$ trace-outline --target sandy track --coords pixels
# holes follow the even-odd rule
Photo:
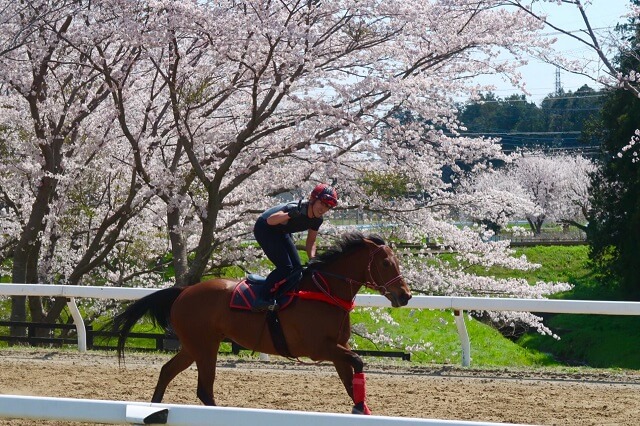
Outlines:
[[[565,371],[554,370],[466,369],[450,366],[411,368],[408,364],[382,365],[371,360],[367,365],[368,403],[374,414],[394,416],[553,425],[640,425],[640,372],[611,372],[595,370]],[[0,393],[44,396],[139,401],[149,401],[161,366],[168,356],[129,354],[124,368],[120,368],[114,353],[80,353],[54,350],[0,350]],[[223,406],[348,413],[352,405],[331,365],[301,365],[275,357],[270,363],[230,357],[220,360],[215,387],[216,402]],[[163,403],[200,404],[195,395],[197,371],[192,367],[172,381]],[[26,425],[32,423],[18,420],[0,420],[0,425]],[[60,425],[54,422],[43,422],[44,425]]]

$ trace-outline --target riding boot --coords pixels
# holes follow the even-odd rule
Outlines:
[[[275,310],[277,306],[276,301],[273,297],[269,286],[265,285],[263,289],[258,293],[252,307],[254,311],[260,311]]]
[[[302,277],[302,268],[298,267],[282,282],[276,283],[276,286],[273,297],[276,299],[281,296],[287,293],[296,289]]]

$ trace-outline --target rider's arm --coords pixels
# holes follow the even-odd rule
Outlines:
[[[287,222],[290,218],[288,212],[284,211],[278,211],[270,215],[267,219],[267,224],[271,225],[272,226],[283,224]]]
[[[307,235],[305,248],[309,259],[315,257],[316,251],[316,239],[318,232],[318,231],[311,229],[307,230]]]
[[[300,210],[300,202],[297,207],[289,205],[282,210],[277,211],[269,216],[266,223],[272,226],[286,224],[289,219],[299,217],[302,213]]]

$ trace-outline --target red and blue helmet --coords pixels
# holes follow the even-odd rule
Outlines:
[[[336,190],[331,186],[327,184],[322,183],[317,185],[313,190],[310,195],[311,201],[320,200],[328,205],[333,208],[337,205],[338,201],[338,196]]]

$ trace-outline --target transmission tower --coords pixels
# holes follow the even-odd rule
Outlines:
[[[561,81],[560,68],[556,66],[555,77],[555,96],[559,96],[563,94],[563,91]]]

